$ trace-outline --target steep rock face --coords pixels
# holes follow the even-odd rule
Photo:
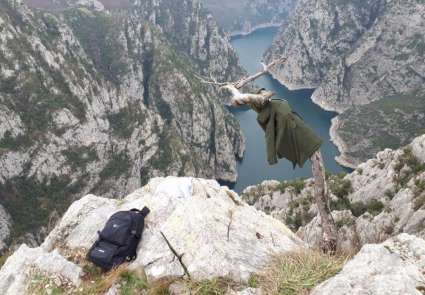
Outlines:
[[[339,148],[342,154],[336,159],[342,164],[349,167],[355,167],[366,160],[371,158],[378,152],[387,148],[396,149],[409,143],[414,138],[425,133],[425,93],[423,90],[414,93],[403,95],[397,95],[384,98],[366,105],[357,106],[349,109],[334,119],[330,133],[332,140]]]
[[[0,253],[2,253],[6,248],[10,238],[10,230],[12,225],[12,221],[10,216],[6,211],[2,205],[0,205]]]
[[[211,24],[210,33],[206,33],[207,27],[196,24],[210,22],[200,14],[174,15],[176,21],[182,19],[191,23],[200,32],[192,40],[208,52],[221,52],[216,55],[190,57],[186,48],[168,39],[167,30],[157,23],[145,18],[146,7],[136,4],[135,9],[123,15],[92,11],[84,7],[68,9],[59,15],[30,10],[21,4],[12,4],[2,1],[0,5],[0,106],[0,200],[15,221],[15,237],[36,230],[47,222],[53,211],[63,212],[74,197],[91,191],[110,197],[119,197],[147,182],[151,176],[166,175],[196,175],[232,181],[236,180],[236,158],[242,155],[244,144],[237,122],[224,108],[213,92],[202,85],[194,76],[198,71],[234,74],[239,70],[237,64],[219,64],[228,55],[235,56],[226,41]],[[168,2],[159,9],[171,15],[172,7]]]
[[[319,295],[336,294],[340,295],[351,294],[362,294],[399,295],[412,294],[422,295],[425,287],[425,277],[423,271],[425,264],[425,240],[406,234],[402,234],[381,244],[375,245],[365,245],[362,249],[352,260],[347,263],[339,274],[321,284],[312,291],[311,295]]]
[[[303,0],[298,3],[295,13],[289,24],[284,26],[271,48],[265,55],[265,59],[269,61],[281,56],[287,56],[289,61],[273,70],[273,76],[290,88],[316,88],[312,97],[313,101],[328,110],[344,113],[334,121],[333,132],[333,139],[343,155],[337,161],[346,166],[353,167],[373,156],[376,152],[385,148],[399,148],[423,133],[422,123],[425,117],[422,109],[425,104],[423,92],[425,77],[425,4],[419,0],[399,1],[317,1]],[[399,126],[393,130],[387,126]]]
[[[222,28],[227,31],[233,34],[247,34],[258,28],[265,26],[279,26],[288,19],[288,15],[292,12],[296,4],[297,0],[240,0],[236,1],[216,0],[204,0],[204,5],[215,17]]]
[[[149,1],[142,1],[136,0],[135,2],[139,10],[139,14],[148,19],[158,27],[177,48],[188,56],[195,59],[202,74],[212,75],[219,80],[228,81],[232,81],[240,76],[242,72],[240,68],[236,66],[238,64],[237,57],[227,38],[223,37],[214,18],[204,10],[200,0],[187,0],[175,2],[171,0]]]
[[[420,1],[415,0],[403,1],[325,1],[313,1],[305,0],[299,2],[294,16],[288,26],[283,28],[278,38],[266,55],[268,60],[281,55],[288,57],[287,63],[273,71],[274,76],[291,88],[302,88],[306,87],[317,88],[313,96],[314,101],[327,109],[341,112],[352,105],[365,104],[377,99],[390,95],[409,92],[421,87],[425,77],[424,54],[425,36],[423,30],[425,23],[424,13],[425,5]]]
[[[247,282],[251,273],[259,271],[275,254],[303,249],[304,245],[285,225],[244,203],[237,194],[225,187],[220,187],[217,182],[203,179],[169,177],[152,179],[149,184],[120,200],[108,199],[89,195],[73,203],[62,219],[40,247],[32,250],[32,255],[18,255],[28,248],[24,246],[8,259],[5,265],[0,271],[0,286],[5,294],[12,294],[18,288],[25,289],[31,280],[31,275],[23,276],[17,265],[27,265],[44,257],[57,261],[55,269],[61,269],[67,274],[70,267],[64,267],[70,264],[76,269],[80,268],[74,263],[86,263],[78,257],[78,253],[85,253],[97,237],[97,231],[101,229],[110,215],[118,211],[148,206],[152,212],[147,216],[145,229],[138,251],[138,258],[129,265],[129,269],[145,271],[149,281],[172,276],[184,275],[183,267],[175,257],[161,233],[165,236],[174,249],[179,253],[184,253],[182,260],[193,280],[209,279],[225,276],[239,282]],[[70,279],[75,287],[79,286],[77,270]],[[55,272],[50,264],[45,264],[43,271],[49,273]],[[15,283],[11,277],[23,278]],[[58,255],[65,261],[59,262]],[[69,258],[68,263],[63,257]],[[35,269],[39,268],[35,262]]]
[[[337,227],[342,250],[351,251],[358,249],[364,244],[381,242],[392,236],[403,232],[416,235],[423,238],[425,234],[424,224],[425,220],[425,135],[415,139],[411,144],[400,150],[386,150],[377,154],[376,158],[370,160],[362,164],[352,173],[348,175],[337,175],[329,176],[328,183],[331,194],[331,207]],[[321,235],[320,219],[316,216],[317,210],[313,201],[313,179],[282,183],[275,181],[265,182],[261,185],[248,188],[242,193],[242,197],[258,209],[262,210],[283,221],[294,230],[298,230],[297,234],[311,246],[319,246]]]

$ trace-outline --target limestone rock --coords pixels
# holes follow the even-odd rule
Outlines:
[[[333,138],[343,155],[337,159],[342,164],[352,168],[373,156],[376,152],[389,147],[394,149],[407,144],[415,137],[423,133],[425,98],[423,83],[425,75],[425,34],[423,28],[425,24],[425,3],[415,0],[402,1],[382,0],[369,0],[360,2],[356,0],[339,1],[335,0],[299,0],[290,20],[283,25],[272,46],[265,56],[267,62],[282,56],[288,57],[287,63],[272,70],[273,76],[291,89],[314,88],[313,101],[325,109],[342,113],[338,118],[339,124],[333,126]]]
[[[9,257],[0,271],[0,289],[2,294],[9,295],[26,294],[25,290],[28,286],[32,278],[31,275],[34,271],[41,271],[56,276],[61,276],[76,285],[80,285],[80,277],[82,274],[82,269],[78,266],[68,261],[64,258],[55,250],[49,253],[40,248],[30,248],[23,244],[13,255]]]
[[[287,19],[294,8],[297,0],[253,0],[249,1],[245,0],[235,0],[231,1],[221,0],[204,0],[204,5],[208,11],[212,13],[219,23],[220,27],[234,35],[243,34],[248,34],[256,29],[271,26],[279,26]]]
[[[425,264],[425,240],[406,234],[401,234],[381,244],[373,245],[371,244],[363,246],[362,250],[350,261],[346,264],[341,272],[334,277],[321,284],[312,291],[311,295],[339,294],[337,295],[352,294],[356,295],[365,294],[395,295],[416,294],[423,294],[421,290],[425,289],[425,277],[423,271]]]
[[[247,281],[251,273],[261,269],[272,255],[282,252],[303,248],[303,243],[283,224],[246,204],[233,192],[213,181],[191,178],[179,178],[169,177],[152,179],[147,186],[134,192],[121,200],[104,199],[90,195],[83,198],[72,205],[57,226],[42,245],[43,249],[50,251],[57,248],[70,250],[90,247],[97,237],[97,231],[100,230],[110,215],[117,211],[146,206],[152,210],[146,221],[146,226],[140,246],[137,260],[130,264],[130,269],[144,268],[149,279],[155,279],[163,277],[185,275],[182,266],[174,256],[161,233],[165,236],[175,250],[180,254],[184,254],[182,260],[194,280],[226,276],[238,281]]]
[[[329,177],[327,181],[330,189],[332,213],[337,226],[341,250],[351,252],[368,243],[379,243],[393,236],[403,232],[416,235],[425,239],[425,158],[425,134],[415,139],[410,145],[398,150],[387,149],[377,154],[375,158],[359,165],[357,169],[350,174],[343,176],[334,175]],[[256,186],[250,187],[243,191],[241,196],[256,208],[263,211],[284,222],[312,247],[317,247],[321,241],[322,231],[313,198],[313,179],[302,181],[284,182],[268,181]]]
[[[14,6],[4,1],[0,2],[0,85],[0,121],[0,195],[2,203],[9,212],[25,212],[18,216],[12,216],[25,230],[35,232],[48,223],[50,213],[57,211],[61,215],[75,198],[91,192],[113,198],[119,198],[147,183],[151,177],[171,175],[185,175],[235,181],[237,176],[236,164],[244,150],[244,140],[237,121],[226,109],[214,90],[201,84],[194,74],[211,73],[223,79],[233,80],[242,73],[235,54],[227,38],[218,28],[215,22],[202,12],[202,8],[197,0],[184,0],[185,10],[179,10],[181,2],[165,0],[157,1],[134,2],[134,7],[126,11],[89,11],[83,7],[72,7],[54,14],[41,10],[35,12],[24,5]],[[39,215],[32,212],[33,205],[39,208]]]

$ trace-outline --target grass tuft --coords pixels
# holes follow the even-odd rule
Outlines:
[[[259,284],[266,294],[281,295],[300,295],[307,294],[316,286],[327,279],[336,275],[342,268],[348,258],[347,256],[329,256],[313,251],[306,251],[304,252],[296,252],[277,257],[272,264],[268,267],[264,273],[258,276],[258,280]]]

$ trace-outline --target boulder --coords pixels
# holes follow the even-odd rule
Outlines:
[[[300,249],[304,244],[285,225],[250,206],[244,203],[237,194],[225,187],[221,187],[216,181],[188,178],[169,177],[152,179],[147,186],[138,190],[121,200],[104,199],[91,195],[85,197],[73,204],[66,213],[59,224],[46,239],[42,246],[47,252],[59,247],[71,251],[81,248],[89,248],[96,239],[98,230],[100,230],[110,215],[120,210],[149,207],[151,211],[146,220],[146,226],[138,253],[138,258],[130,265],[130,269],[144,268],[149,279],[156,279],[166,276],[179,276],[185,274],[185,266],[192,279],[205,279],[221,276],[227,276],[237,281],[247,281],[251,273],[256,272],[264,266],[270,257],[278,253]],[[184,254],[180,262],[175,256],[174,249],[179,255]]]
[[[39,272],[46,273],[62,280],[70,281],[74,285],[80,285],[80,277],[83,273],[81,267],[73,263],[68,261],[55,250],[49,253],[41,248],[30,248],[23,243],[13,255],[9,257],[0,271],[0,294],[7,295],[11,295],[26,294],[26,290],[32,278],[33,272]]]
[[[152,179],[149,184],[122,199],[109,199],[88,195],[72,204],[58,224],[39,248],[32,248],[22,245],[8,260],[0,272],[0,294],[22,294],[32,280],[31,271],[35,268],[45,274],[59,275],[75,287],[79,287],[82,268],[75,263],[80,263],[89,247],[93,244],[108,218],[117,211],[148,206],[151,211],[146,220],[146,225],[138,251],[138,258],[129,265],[129,270],[144,270],[149,281],[171,276],[180,276],[185,274],[185,267],[193,280],[211,279],[217,277],[227,277],[237,282],[247,282],[251,274],[259,272],[273,256],[288,251],[296,251],[305,247],[303,242],[298,238],[282,223],[246,204],[237,194],[225,187],[221,187],[216,181],[191,178],[168,177]],[[180,260],[175,256],[182,255]]]
[[[365,245],[357,255],[345,265],[343,269],[339,274],[316,287],[310,295],[323,295],[334,294],[343,295],[348,294],[353,295],[368,294],[391,295],[422,294],[425,289],[425,277],[423,272],[425,265],[425,240],[407,234],[401,234],[381,244],[371,244]]]

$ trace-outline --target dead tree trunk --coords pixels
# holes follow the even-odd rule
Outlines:
[[[320,151],[318,151],[311,157],[313,175],[315,183],[315,194],[314,199],[317,206],[323,231],[321,247],[323,252],[332,254],[335,253],[337,242],[337,233],[336,228],[329,206],[329,197],[327,189],[323,159]],[[274,95],[272,92],[264,90],[256,94],[250,93],[244,93],[240,92],[240,89],[247,84],[268,73],[271,68],[286,61],[286,58],[282,58],[267,65],[263,64],[263,70],[251,76],[246,77],[236,82],[218,82],[213,79],[209,80],[201,77],[198,77],[203,83],[218,86],[231,92],[232,96],[232,105],[235,106],[249,105],[252,109],[260,109],[272,99],[270,98]]]
[[[324,164],[322,156],[320,151],[316,151],[313,155],[311,159],[312,163],[312,169],[314,180],[314,197],[315,201],[319,214],[321,222],[322,228],[322,235],[321,248],[324,253],[334,254],[336,250],[337,244],[337,233],[335,223],[333,219],[329,205],[329,196],[326,183],[326,178]]]

